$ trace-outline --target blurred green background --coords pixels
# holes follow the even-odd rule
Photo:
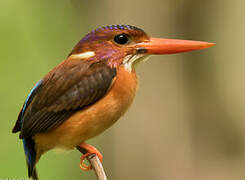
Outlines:
[[[44,0],[40,1],[24,0],[0,0],[0,83],[0,112],[1,116],[0,131],[0,178],[14,178],[27,177],[27,172],[22,144],[17,135],[12,135],[11,130],[15,122],[19,111],[28,93],[35,83],[58,63],[64,60],[74,45],[88,32],[100,26],[114,24],[129,24],[137,26],[143,29],[149,34],[156,37],[202,40],[218,43],[216,47],[200,51],[169,56],[153,57],[148,61],[138,67],[140,86],[134,103],[126,115],[111,128],[96,138],[88,141],[99,149],[104,155],[104,166],[109,179],[120,180],[130,179],[183,180],[240,180],[245,179],[245,98],[244,94],[245,56],[244,46],[245,38],[244,31],[245,27],[244,14],[245,1],[241,0],[228,1],[220,0],[152,0],[147,1],[137,0],[89,0]],[[76,151],[61,153],[51,151],[42,157],[38,165],[39,178],[47,180],[56,179],[95,179],[93,172],[82,172],[79,168],[80,153]]]

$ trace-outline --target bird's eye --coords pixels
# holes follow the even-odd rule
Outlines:
[[[122,45],[127,44],[129,41],[128,36],[125,34],[119,34],[115,36],[114,39],[115,42]]]

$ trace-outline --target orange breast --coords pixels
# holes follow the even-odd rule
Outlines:
[[[67,148],[73,148],[86,140],[95,136],[99,134],[109,127],[119,119],[126,111],[132,102],[134,98],[137,86],[137,80],[136,76],[135,71],[129,72],[124,69],[124,66],[120,66],[117,71],[117,75],[111,88],[107,94],[104,97],[94,104],[82,110],[77,112],[57,128],[48,133],[42,133],[36,134],[34,138],[39,150],[43,152],[56,147]]]

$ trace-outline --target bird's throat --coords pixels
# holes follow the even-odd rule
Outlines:
[[[128,55],[124,58],[123,62],[125,69],[129,72],[131,72],[133,68],[134,68],[140,63],[138,62],[146,61],[148,59],[149,55],[141,54],[134,54],[132,55]]]

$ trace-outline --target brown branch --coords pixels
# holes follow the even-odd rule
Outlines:
[[[105,172],[101,163],[99,159],[95,154],[92,154],[88,156],[87,159],[90,163],[91,164],[96,175],[98,180],[107,180],[107,178]],[[78,146],[76,147],[81,153],[86,154],[87,152],[86,150]]]

